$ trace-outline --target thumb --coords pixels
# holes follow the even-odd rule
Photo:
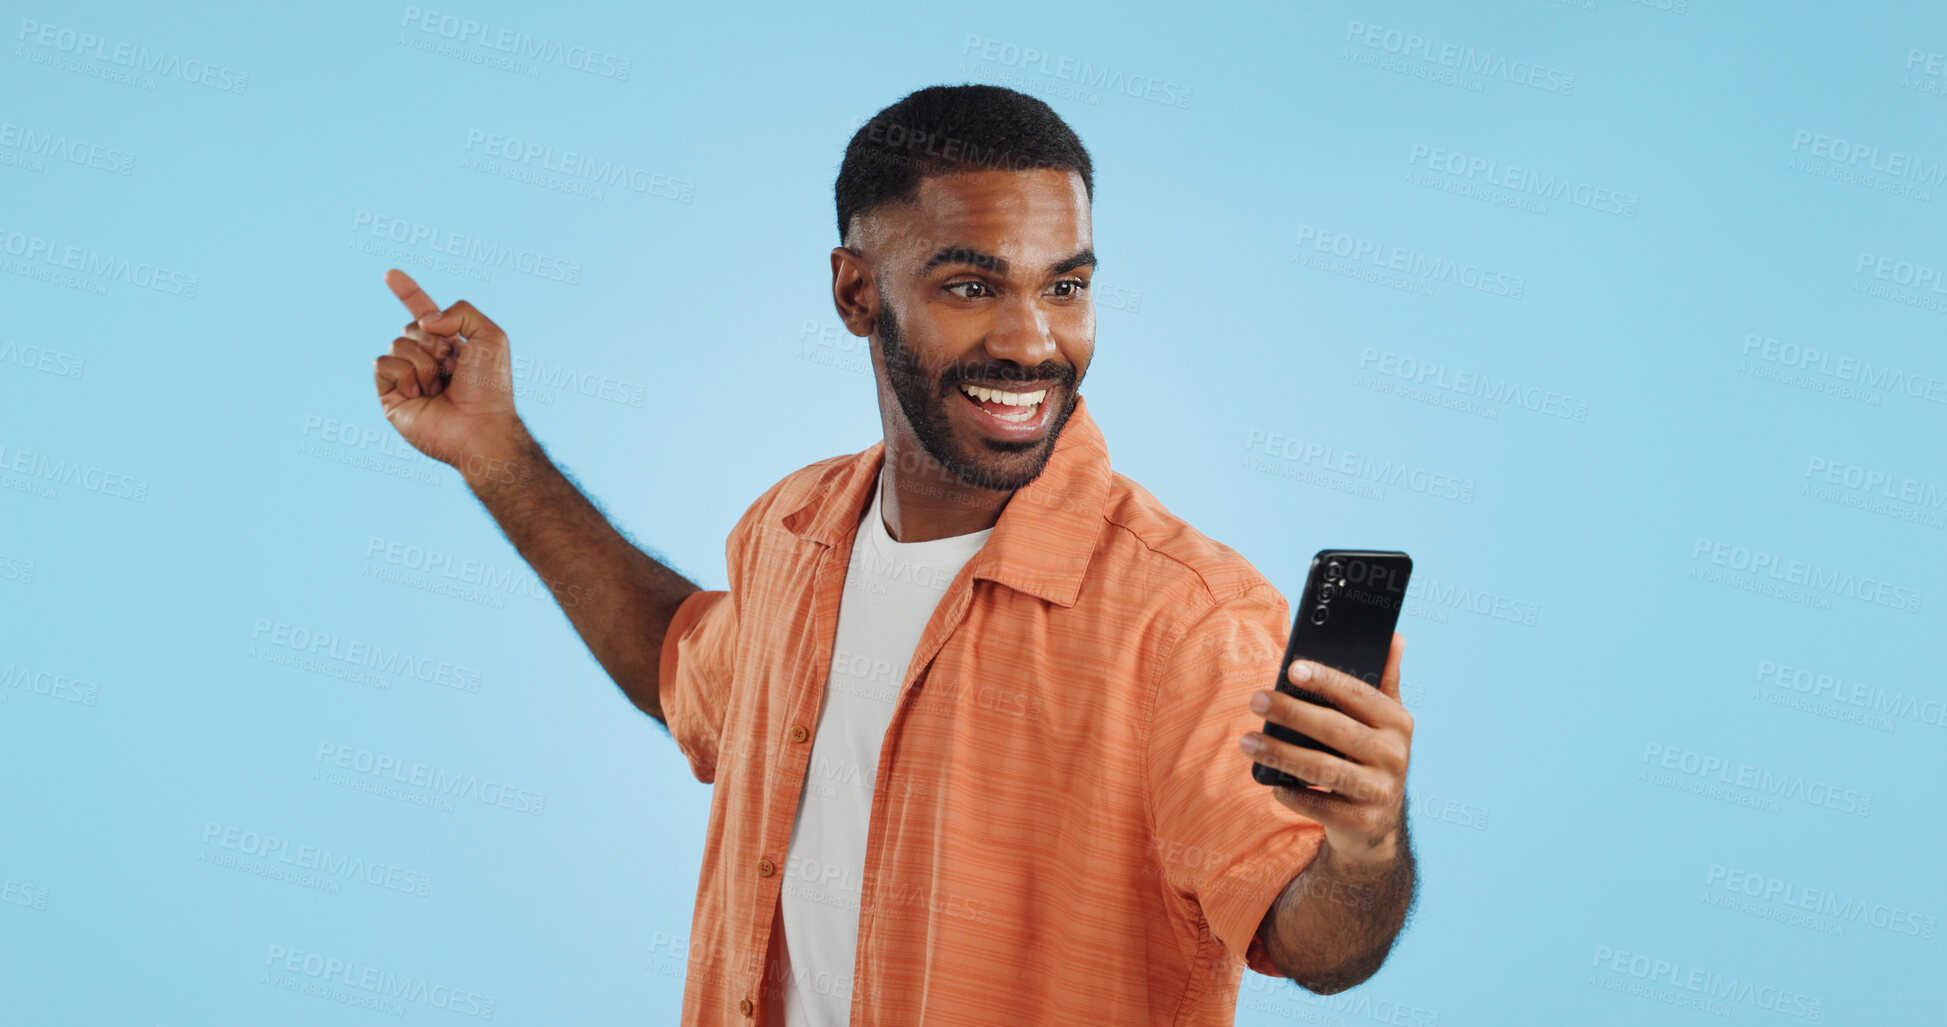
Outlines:
[[[488,343],[482,349],[506,349],[506,331],[500,331],[500,326],[464,300],[459,300],[455,305],[419,320],[419,327],[436,335],[457,335],[470,343]]]
[[[440,312],[420,319],[418,323],[421,329],[433,334],[458,336],[472,344],[461,348],[461,360],[468,363],[483,358],[496,359],[508,349],[508,340],[504,331],[467,301],[461,300]]]

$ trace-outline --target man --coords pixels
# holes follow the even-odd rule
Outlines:
[[[552,464],[514,412],[506,335],[466,301],[442,311],[400,271],[387,281],[417,319],[374,368],[385,415],[411,444],[456,468],[541,579],[589,588],[600,601],[562,604],[593,653],[637,707],[664,724],[714,798],[690,941],[684,1023],[882,1024],[1231,1023],[1244,965],[1329,993],[1369,978],[1392,947],[1415,890],[1403,795],[1412,724],[1398,697],[1402,642],[1396,635],[1381,690],[1300,660],[1287,673],[1339,707],[1314,706],[1268,689],[1288,622],[1284,598],[1237,553],[1197,533],[1109,465],[1106,446],[1078,390],[1093,355],[1092,165],[1078,138],[1043,102],[997,86],[923,88],[883,111],[854,134],[835,185],[841,245],[830,252],[834,306],[851,333],[870,337],[884,438],[859,454],[826,459],[786,476],[752,505],[728,536],[728,590],[704,591],[629,544]],[[1266,717],[1333,746],[1345,759],[1267,739],[1256,729]],[[1267,789],[1251,780],[1251,759],[1317,782],[1313,789]]]

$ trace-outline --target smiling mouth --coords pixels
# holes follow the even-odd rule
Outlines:
[[[1012,392],[962,382],[957,388],[978,407],[996,420],[1009,423],[1025,423],[1035,418],[1049,390],[1045,388],[1031,391]]]

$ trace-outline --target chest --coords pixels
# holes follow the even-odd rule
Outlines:
[[[941,798],[940,789],[976,786],[996,798],[1045,792],[1056,781],[1072,792],[1136,773],[1148,688],[1130,627],[1084,605],[1064,607],[969,574],[964,566],[942,581],[935,567],[849,561],[833,553],[800,568],[803,599],[743,611],[728,732],[745,741],[742,771],[790,792],[822,766],[916,802]]]

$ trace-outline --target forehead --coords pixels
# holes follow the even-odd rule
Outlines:
[[[986,170],[931,177],[921,180],[916,202],[889,207],[894,229],[889,240],[904,260],[925,260],[944,245],[969,245],[1005,258],[1023,259],[1052,254],[1065,257],[1093,245],[1088,195],[1078,173],[1045,168],[1020,171]]]

